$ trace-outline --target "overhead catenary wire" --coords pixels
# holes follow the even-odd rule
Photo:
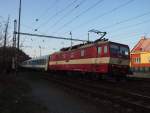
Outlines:
[[[22,28],[23,26],[24,28],[32,30],[33,33],[34,29],[34,28],[28,25],[24,24],[22,24]],[[38,33],[43,34],[45,35],[46,34],[41,31],[38,31]]]
[[[110,25],[102,27],[100,28],[103,29],[115,27],[118,25],[131,21],[142,17],[150,14],[150,10],[149,12],[143,13],[139,15],[133,17],[123,20],[120,21]]]
[[[70,10],[66,13],[60,18],[51,27],[53,28],[65,18],[70,15],[74,10],[78,9],[83,3],[85,3],[87,0],[81,0],[77,5],[74,6],[73,9]],[[47,30],[45,32],[47,32]],[[49,29],[48,29],[49,30]]]
[[[47,15],[50,10],[55,6],[56,2],[60,1],[58,0],[56,0],[52,3],[51,3],[49,7],[45,9],[45,10],[37,19],[39,20],[45,16],[46,15]]]
[[[130,29],[130,28],[138,26],[142,24],[146,24],[150,22],[150,19],[148,19],[141,22],[137,23],[135,23],[135,24],[122,27],[119,28],[114,31],[118,31],[119,29],[119,31],[125,29]]]
[[[72,30],[75,29],[80,28],[84,26],[90,24],[88,23],[92,24],[90,23],[98,20],[100,19],[100,18],[112,13],[115,11],[119,10],[119,9],[124,7],[128,5],[134,1],[135,0],[130,0],[126,2],[122,4],[121,4],[118,6],[114,8],[99,15],[95,17],[90,19],[79,25],[72,28]]]
[[[51,19],[55,18],[55,17],[63,12],[73,5],[73,4],[77,2],[79,0],[75,0],[70,3],[65,7],[54,14],[54,15],[49,18],[43,23],[38,26],[37,29],[41,29],[39,28],[43,27],[49,23]]]
[[[58,31],[59,31],[67,26],[73,22],[81,16],[86,13],[90,10],[94,8],[98,5],[104,1],[105,0],[99,0],[91,6],[89,7],[85,10],[80,13],[69,21],[61,26],[61,27],[58,28],[58,30],[54,31],[54,33]]]
[[[125,42],[123,41],[128,41],[129,39],[130,37],[131,39],[131,36],[135,38],[135,36],[144,36],[142,35],[147,34],[147,32],[143,32],[139,33],[130,33],[126,34],[128,33],[122,33],[126,35],[126,38],[123,38],[119,36],[121,35],[117,35],[114,37],[112,34],[111,38],[112,36],[114,40],[115,39],[117,40],[121,38],[124,39],[121,41]],[[133,41],[132,39],[131,41]],[[135,40],[134,39],[134,41],[135,41]]]
[[[137,26],[143,24],[149,23],[150,21],[150,19],[146,20],[145,20],[141,22],[131,25],[130,25],[123,27],[117,29],[126,29]]]
[[[37,29],[35,29],[37,23],[34,22],[38,22],[42,20],[43,17],[44,19],[44,16],[48,14],[48,13],[53,7],[54,5],[55,7],[56,2],[60,1],[58,0],[56,0],[52,3],[51,4],[40,16],[35,18],[35,20],[31,23],[35,26],[34,27],[30,27],[30,28],[32,31],[37,31]],[[26,29],[28,27],[29,29],[29,27],[28,26],[30,25],[26,25],[25,24]],[[31,28],[32,28],[33,29],[31,29]],[[26,26],[27,26],[27,27],[26,27]]]

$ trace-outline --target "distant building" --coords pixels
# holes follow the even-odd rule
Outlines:
[[[131,61],[130,66],[131,64],[131,69],[136,72],[150,72],[150,38],[142,37],[141,37],[140,41],[137,43],[131,51]]]

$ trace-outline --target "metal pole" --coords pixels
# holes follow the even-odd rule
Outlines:
[[[69,38],[61,37],[51,36],[38,34],[25,33],[21,32],[20,33],[16,32],[16,34],[25,35],[32,36],[41,37],[50,38],[59,39],[68,40],[72,40]],[[89,42],[86,40],[76,39],[72,38],[73,41],[78,41],[85,42]]]
[[[71,35],[70,39],[71,37],[71,49],[72,47],[72,32],[70,32],[70,37]]]
[[[20,27],[21,13],[21,0],[19,2],[19,12],[18,25],[18,34],[17,41],[18,39],[17,44],[17,49],[18,47],[16,54],[16,68],[15,66],[16,70],[16,76],[17,74],[19,61],[19,51],[20,37]],[[17,32],[14,33],[17,34]]]
[[[89,41],[89,31],[88,33],[88,43]]]
[[[17,24],[17,20],[14,20],[14,27],[13,40],[13,46],[15,49],[16,45],[16,32]]]
[[[20,26],[21,14],[21,5],[22,1],[20,0],[19,7],[19,13],[18,26],[18,40],[17,47],[19,51],[19,49],[20,37]]]
[[[15,75],[16,73],[17,70],[16,69],[17,58],[17,54],[16,51],[17,53],[16,48],[16,38],[17,24],[17,20],[14,20],[14,26],[13,39],[13,54],[14,52],[12,59],[12,69],[15,70]]]

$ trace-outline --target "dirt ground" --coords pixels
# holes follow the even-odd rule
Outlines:
[[[32,92],[32,90],[30,86],[25,80],[21,79],[19,78],[21,77],[16,77],[15,74],[11,73],[12,74],[8,74],[4,73],[6,74],[0,74],[0,113],[48,113],[46,107],[40,103],[37,103],[36,100],[34,100],[33,96],[31,92]]]
[[[72,95],[67,92],[59,87],[59,86],[55,84],[50,82],[50,81],[42,79],[39,78],[34,75],[28,76],[23,75],[22,77],[24,77],[21,79],[27,80],[30,85],[32,89],[32,94],[34,97],[35,98],[41,102],[48,108],[48,112],[51,113],[103,113],[98,107],[93,104],[89,102],[84,99],[82,99],[78,97]]]

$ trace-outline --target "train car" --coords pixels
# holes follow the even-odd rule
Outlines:
[[[47,56],[43,56],[31,59],[27,60],[23,62],[22,62],[20,66],[24,68],[31,69],[40,70],[47,71],[48,70],[48,66],[49,58],[50,55],[45,55]]]
[[[102,40],[104,41],[97,41],[93,43],[82,44],[74,46],[71,49],[70,47],[61,49],[61,51],[51,54],[48,67],[48,70],[55,71],[67,72],[71,72],[90,73],[95,73],[96,76],[101,77],[101,76],[106,77],[126,77],[127,74],[129,69],[130,55],[130,51],[128,45],[126,45],[109,41],[108,41]],[[85,76],[88,75],[93,76],[93,74],[85,74]]]

